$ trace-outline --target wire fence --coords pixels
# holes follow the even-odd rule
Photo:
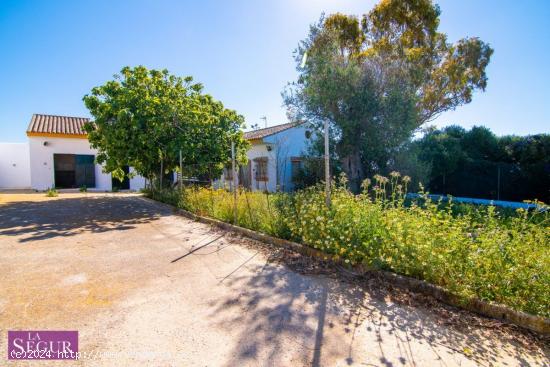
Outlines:
[[[249,160],[244,164],[236,163],[234,170],[231,163],[224,164],[220,163],[182,164],[181,169],[177,172],[166,174],[163,178],[163,188],[171,187],[176,188],[181,186],[186,187],[210,187],[216,189],[225,189],[231,191],[235,188],[251,191],[284,192],[292,192],[322,182],[325,174],[324,167],[324,158],[292,157],[282,162],[262,157],[257,157]],[[158,182],[153,186],[158,186]]]
[[[178,188],[199,187],[225,191],[238,195],[248,192],[273,193],[279,192],[290,193],[324,182],[325,176],[325,166],[324,157],[288,157],[284,159],[276,159],[271,157],[259,156],[251,157],[245,164],[236,162],[234,170],[231,163],[208,162],[199,164],[182,164],[180,172],[169,174],[164,177],[165,187]],[[448,195],[468,199],[482,199],[469,201],[474,204],[488,204],[492,201],[520,202],[535,199],[545,202],[550,202],[550,174],[548,168],[535,165],[527,167],[514,164],[483,161],[463,165],[451,173],[440,173],[432,172],[429,179],[422,183],[426,192],[443,197]],[[330,172],[333,179],[341,173],[341,169],[333,159],[330,168]],[[408,187],[408,191],[413,194],[419,192],[419,187],[416,182]],[[354,185],[349,180],[348,185]],[[231,200],[238,201],[238,197]],[[359,181],[356,186],[361,186]]]
[[[485,161],[468,162],[450,173],[442,172],[438,174],[432,174],[432,178],[426,187],[432,194],[438,194],[480,199],[520,202],[526,200],[537,200],[550,203],[550,167],[541,163],[526,165]]]

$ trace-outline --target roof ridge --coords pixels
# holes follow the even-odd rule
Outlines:
[[[246,131],[249,132],[255,132],[269,129],[286,125],[293,124],[299,124],[299,122],[289,122],[285,123],[276,125],[269,126],[264,128],[260,128],[255,130]]]
[[[244,132],[244,138],[249,140],[262,139],[265,137],[270,136],[301,125],[305,123],[305,121],[294,121],[292,122],[288,122],[283,124],[275,125],[265,128],[254,130]]]
[[[33,113],[33,116],[49,116],[53,117],[70,118],[85,119],[90,120],[90,118],[88,117],[75,116],[65,115],[49,114],[37,113]]]

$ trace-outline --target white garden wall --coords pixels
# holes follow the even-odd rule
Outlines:
[[[0,189],[27,189],[31,187],[30,174],[29,145],[26,143],[0,143]]]

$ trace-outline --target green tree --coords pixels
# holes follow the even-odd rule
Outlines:
[[[436,193],[485,198],[519,201],[530,199],[537,199],[548,202],[550,195],[550,135],[544,134],[523,137],[515,136],[498,137],[487,128],[482,126],[474,126],[468,131],[458,126],[449,126],[439,130],[429,131],[421,138],[413,142],[406,153],[410,156],[417,155],[420,161],[433,168],[426,183],[429,190]]]
[[[318,24],[311,26],[308,38],[302,41],[296,52],[299,75],[298,80],[287,87],[283,94],[290,113],[295,119],[306,119],[319,125],[327,118],[334,126],[337,153],[342,161],[342,167],[356,188],[365,175],[384,170],[388,165],[388,161],[422,124],[432,120],[441,113],[471,101],[473,92],[477,89],[484,90],[487,83],[486,68],[493,50],[478,38],[465,38],[453,44],[448,42],[445,34],[438,32],[440,9],[429,0],[387,0],[380,3],[360,20],[356,17],[340,14],[322,17]]]
[[[181,149],[184,166],[193,166],[195,175],[209,173],[213,176],[218,175],[230,159],[231,140],[235,142],[239,160],[246,161],[247,143],[243,137],[242,129],[245,119],[232,110],[226,109],[221,102],[215,100],[209,95],[202,93],[202,84],[194,83],[192,77],[183,78],[172,75],[166,70],[149,70],[143,66],[133,67],[124,67],[114,79],[94,88],[82,99],[95,120],[85,127],[92,147],[98,149],[97,162],[103,165],[105,171],[120,179],[124,177],[123,167],[127,165],[133,167],[137,173],[151,180],[160,176],[161,166],[165,174],[177,170],[179,165],[179,153]]]

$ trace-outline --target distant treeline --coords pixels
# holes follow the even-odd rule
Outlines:
[[[421,138],[410,142],[400,153],[393,164],[394,168],[412,176],[423,183],[431,193],[444,194],[469,197],[518,201],[538,199],[547,203],[550,202],[550,135],[542,134],[527,136],[506,136],[498,137],[485,127],[474,127],[468,131],[458,126],[450,126],[442,129],[429,131]]]

